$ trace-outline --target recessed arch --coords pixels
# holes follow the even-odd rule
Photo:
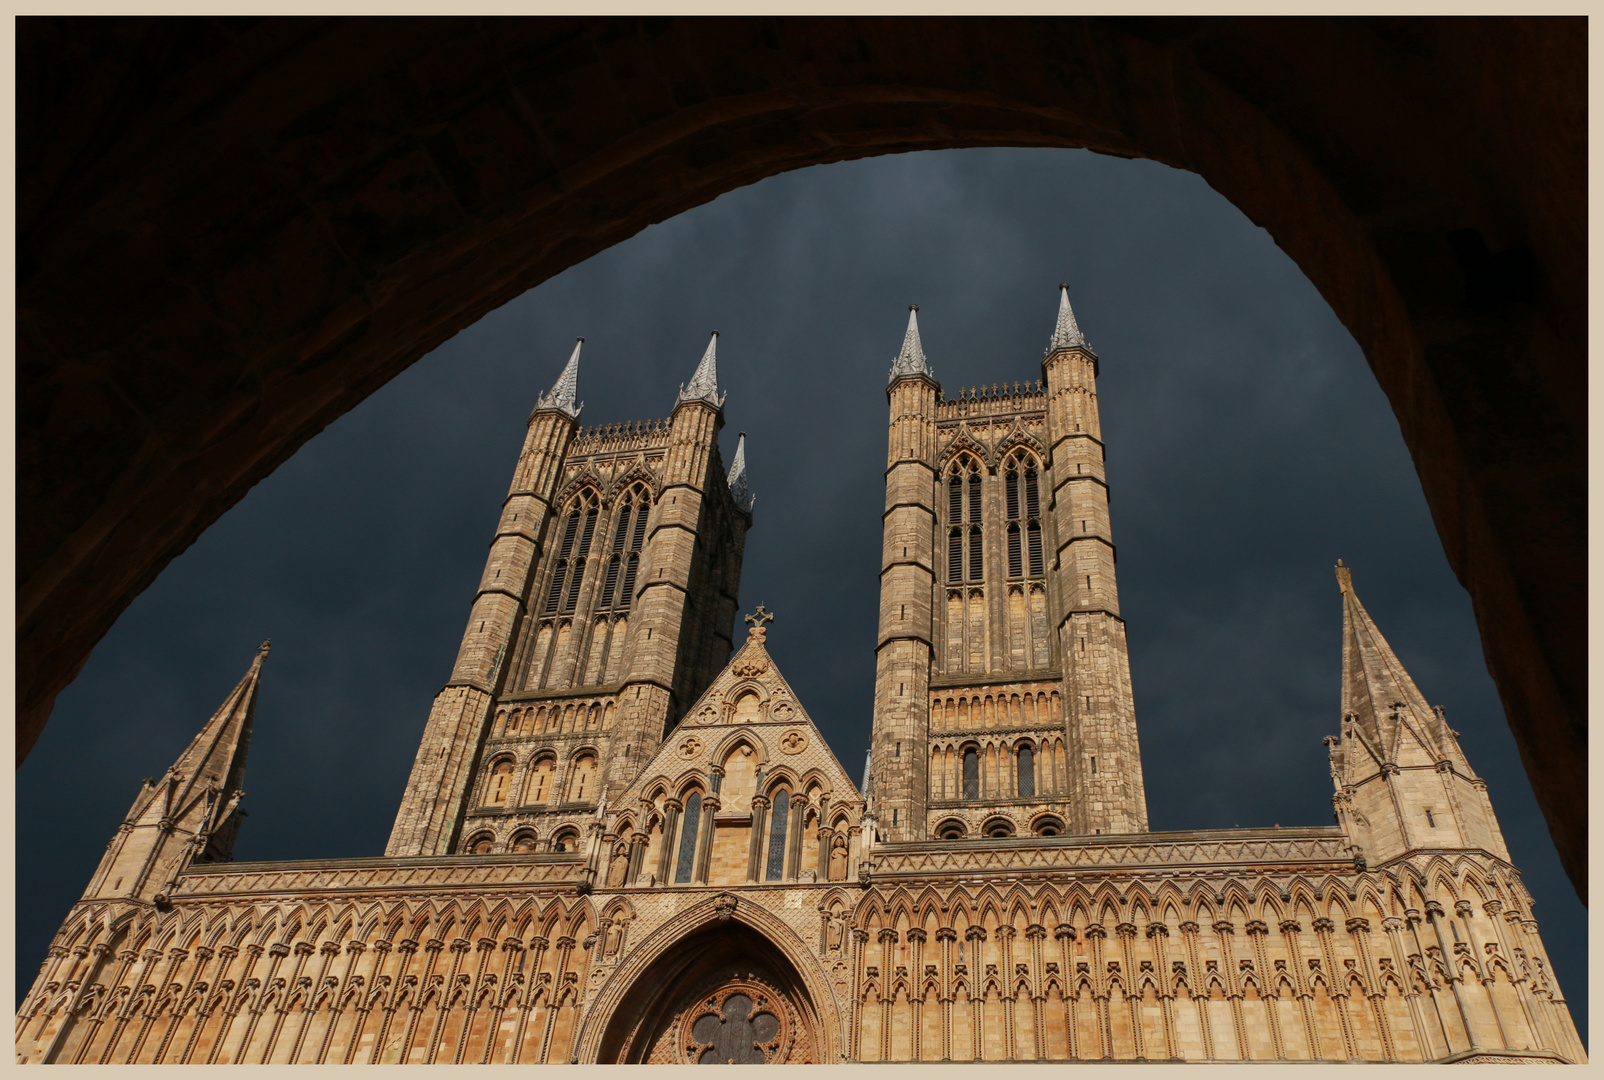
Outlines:
[[[639,1034],[661,1027],[674,1003],[707,983],[717,982],[728,967],[756,968],[768,976],[808,1026],[816,1062],[840,1061],[839,1025],[834,996],[817,961],[794,931],[770,912],[727,893],[712,896],[665,923],[630,953],[603,985],[576,1040],[575,1062],[587,1063],[644,1061],[651,1048]]]

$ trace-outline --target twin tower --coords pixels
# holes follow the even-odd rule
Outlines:
[[[873,732],[867,798],[880,840],[1142,833],[1147,821],[1125,636],[1119,610],[1096,388],[1097,364],[1062,287],[1058,315],[1037,382],[944,394],[923,353],[914,307],[887,386],[890,416]],[[730,658],[743,547],[753,514],[741,440],[727,472],[717,451],[725,398],[717,386],[716,333],[667,420],[579,427],[578,346],[551,391],[536,404],[450,681],[436,698],[387,850],[391,857],[564,848],[626,787]]]

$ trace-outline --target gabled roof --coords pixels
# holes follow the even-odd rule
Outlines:
[[[766,650],[766,623],[773,618],[760,605],[756,614],[746,618],[751,627],[748,639],[665,739],[659,749],[622,794],[618,806],[630,805],[647,798],[661,782],[672,796],[697,777],[704,783],[712,766],[721,765],[743,742],[755,751],[765,778],[783,770],[803,789],[815,781],[829,794],[832,805],[861,802],[860,794]]]

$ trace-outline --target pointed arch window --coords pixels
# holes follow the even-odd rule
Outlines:
[[[649,510],[649,496],[644,487],[637,485],[628,492],[622,503],[612,540],[598,610],[627,610],[631,605]]]
[[[591,543],[598,515],[597,507],[591,506],[584,515],[583,527],[572,564],[566,598],[564,599],[561,610],[565,614],[571,613],[575,610],[584,578],[586,559]]]
[[[965,747],[963,755],[962,770],[963,800],[968,801],[973,801],[979,798],[979,757],[977,748],[973,746]]]
[[[981,582],[984,578],[983,507],[980,464],[967,456],[961,456],[954,462],[948,481],[948,578],[950,582]]]
[[[1005,498],[1007,514],[1008,574],[1011,579],[1044,576],[1044,554],[1040,516],[1038,473],[1033,458],[1021,451],[1009,460],[1005,477]]]
[[[544,614],[554,614],[557,610],[567,576],[569,561],[582,517],[577,507],[568,515],[563,527],[562,538],[559,545],[557,562],[552,577],[544,609]]]
[[[785,851],[790,804],[789,791],[782,789],[774,796],[771,818],[771,825],[766,872],[766,881],[779,881],[784,873]]]
[[[682,818],[681,833],[676,862],[675,883],[689,883],[691,879],[701,817],[702,797],[699,792],[694,792],[687,798]]]

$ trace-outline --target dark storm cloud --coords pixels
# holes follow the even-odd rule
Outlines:
[[[859,777],[870,724],[886,423],[885,375],[916,301],[926,350],[944,388],[1037,378],[1062,279],[1101,362],[1100,388],[1114,529],[1152,825],[1158,829],[1330,822],[1331,785],[1320,737],[1337,732],[1340,607],[1331,567],[1339,556],[1354,568],[1357,590],[1430,701],[1445,705],[1473,766],[1483,775],[1550,942],[1585,940],[1585,915],[1557,865],[1483,662],[1468,598],[1450,574],[1395,421],[1359,350],[1309,283],[1263,233],[1192,174],[1077,152],[992,150],[906,155],[799,171],[737,192],[642,233],[491,314],[392,382],[264,481],[133,604],[68,691],[18,779],[18,983],[27,986],[63,913],[82,889],[143,776],[161,774],[241,675],[261,637],[273,636],[246,781],[250,814],[236,848],[241,860],[369,855],[382,851],[432,697],[447,676],[531,405],[558,373],[577,334],[586,338],[579,383],[584,423],[665,417],[716,327],[726,401],[725,460],[744,429],[756,506],[740,599],[778,611],[770,649],[851,775]],[[1579,1024],[1585,1025],[1584,949],[1552,955]]]

